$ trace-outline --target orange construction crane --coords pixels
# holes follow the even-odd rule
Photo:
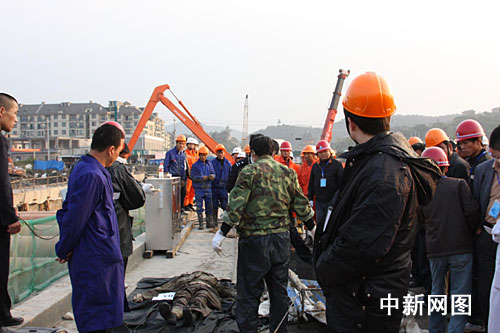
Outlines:
[[[189,111],[182,102],[175,95],[170,89],[170,85],[162,85],[155,88],[149,101],[128,144],[130,150],[132,151],[140,135],[158,102],[160,102],[164,105],[187,127],[204,143],[209,150],[215,153],[215,149],[218,143],[204,130],[201,124]],[[187,115],[175,105],[163,94],[166,90],[170,91],[177,101],[187,113]],[[232,163],[234,163],[234,159],[228,151],[224,151],[225,157]]]
[[[333,95],[324,126],[320,139],[321,140],[325,140],[330,143],[332,136],[332,131],[335,118],[337,113],[337,109],[341,94],[343,84],[345,80],[350,73],[349,69],[346,71],[340,68],[336,86]]]

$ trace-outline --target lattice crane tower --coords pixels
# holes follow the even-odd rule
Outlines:
[[[247,141],[248,139],[248,94],[246,94],[245,102],[244,107],[243,125],[242,138],[242,147],[246,147],[244,146],[249,143]]]

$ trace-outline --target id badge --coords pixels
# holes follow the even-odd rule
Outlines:
[[[321,178],[320,181],[320,187],[326,187],[326,178]]]
[[[500,202],[497,200],[495,200],[495,202],[490,210],[488,214],[492,217],[496,219],[499,216],[500,212]]]

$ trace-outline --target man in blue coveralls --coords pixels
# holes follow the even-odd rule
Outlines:
[[[180,178],[181,190],[181,204],[182,212],[184,212],[184,204],[186,193],[186,185],[187,175],[186,171],[188,168],[187,164],[185,151],[186,145],[186,138],[183,134],[176,137],[176,146],[167,152],[165,156],[164,165],[165,171],[171,174],[172,176]]]
[[[199,149],[199,159],[193,165],[191,171],[191,178],[193,182],[193,187],[195,191],[196,210],[197,212],[200,230],[204,230],[203,223],[203,201],[205,201],[205,210],[206,214],[207,228],[214,226],[211,218],[212,216],[212,201],[211,182],[215,177],[215,172],[211,163],[207,162],[208,149],[204,146]]]
[[[215,178],[212,182],[212,193],[213,209],[212,222],[216,227],[218,222],[218,210],[219,206],[225,211],[227,207],[228,197],[228,193],[226,188],[228,181],[232,165],[224,156],[225,146],[219,143],[215,148],[217,157],[210,162],[214,168],[215,174]]]
[[[119,230],[113,203],[113,189],[110,175],[105,168],[111,166],[118,156],[124,144],[125,133],[121,125],[115,122],[105,122],[94,132],[89,153],[83,156],[70,175],[67,194],[62,209],[56,213],[60,231],[60,238],[56,246],[57,260],[61,263],[67,262],[73,290],[72,297],[72,304],[77,327],[80,332],[105,332],[110,329],[121,325],[123,321],[124,301],[124,277],[123,262],[120,246]]]

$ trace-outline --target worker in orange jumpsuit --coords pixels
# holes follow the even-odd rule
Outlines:
[[[313,164],[317,161],[315,147],[311,145],[307,145],[303,150],[301,156],[302,154],[302,165],[298,169],[298,178],[299,184],[303,192],[307,197],[309,180]]]
[[[290,156],[292,152],[292,146],[290,142],[286,141],[284,141],[280,146],[280,151],[281,155],[275,158],[275,160],[284,165],[292,169],[298,174],[299,170],[299,166],[293,162],[293,160],[291,156]]]
[[[186,159],[190,170],[192,166],[198,159],[198,152],[196,148],[198,145],[198,141],[191,137],[187,139]],[[184,205],[187,209],[193,211],[195,210],[193,205],[195,196],[195,191],[192,185],[192,180],[188,178],[186,186],[186,195]]]

